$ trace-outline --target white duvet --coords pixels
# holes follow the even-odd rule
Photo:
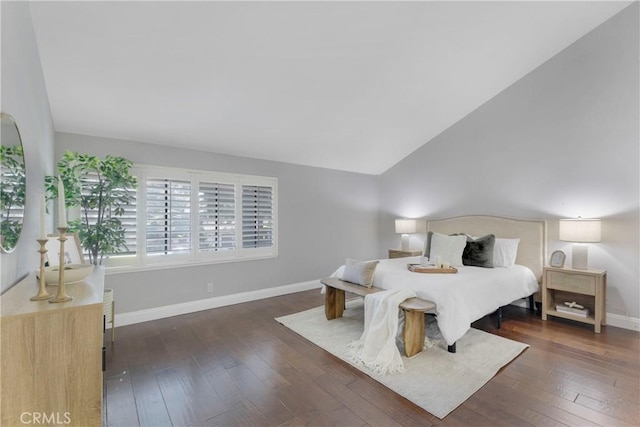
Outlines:
[[[412,289],[420,298],[432,301],[436,304],[437,323],[443,337],[448,345],[452,345],[467,332],[472,322],[518,299],[526,297],[540,289],[535,276],[529,268],[519,265],[507,268],[456,267],[459,273],[453,274],[415,273],[407,270],[407,263],[420,263],[420,257],[407,258],[385,259],[380,261],[375,271],[373,286],[384,289]],[[345,266],[341,266],[332,277],[341,277]]]

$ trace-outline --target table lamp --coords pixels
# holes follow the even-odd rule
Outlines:
[[[403,251],[407,251],[410,249],[409,244],[409,234],[424,232],[426,232],[426,223],[424,220],[414,219],[403,219],[395,219],[395,231],[397,234],[401,234],[401,248]]]
[[[585,219],[580,217],[576,219],[563,219],[559,220],[559,239],[562,241],[573,242],[572,253],[572,268],[584,270],[588,269],[588,247],[583,243],[595,243],[601,241],[601,221],[598,219]]]

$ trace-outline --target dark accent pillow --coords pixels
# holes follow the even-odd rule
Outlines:
[[[492,268],[494,267],[493,254],[495,243],[495,234],[490,234],[474,239],[468,236],[467,238],[467,242],[462,255],[462,261],[464,266],[475,266],[479,267]]]
[[[427,237],[425,241],[425,248],[423,254],[424,257],[430,257],[431,241],[433,234],[432,230],[427,233]]]

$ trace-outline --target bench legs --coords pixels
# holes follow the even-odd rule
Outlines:
[[[343,290],[334,288],[329,286],[325,286],[326,290],[325,299],[325,313],[327,320],[330,320],[342,317],[343,315],[345,304],[345,291]]]
[[[403,309],[405,314],[405,321],[403,331],[403,335],[405,346],[405,352],[408,358],[422,351],[424,347],[425,337],[425,312],[422,310]],[[327,320],[332,320],[343,316],[345,304],[345,291],[328,286],[326,286],[325,303],[325,313]]]
[[[422,351],[424,346],[425,338],[425,320],[424,311],[404,310],[405,314],[405,318],[403,334],[406,356],[410,357]]]

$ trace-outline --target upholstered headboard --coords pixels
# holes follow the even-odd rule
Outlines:
[[[476,236],[491,234],[501,238],[520,238],[516,262],[531,269],[541,283],[543,267],[547,256],[546,251],[547,241],[546,220],[529,220],[477,215],[440,219],[427,221],[427,230],[443,234],[464,233]]]

